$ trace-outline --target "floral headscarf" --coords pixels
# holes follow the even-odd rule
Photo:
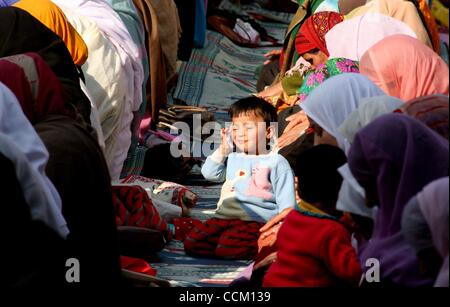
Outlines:
[[[297,91],[299,98],[299,102],[302,102],[309,94],[313,90],[321,84],[327,79],[333,76],[338,75],[344,73],[359,73],[359,66],[358,62],[351,60],[343,58],[334,58],[327,61],[326,63],[318,65],[315,69],[309,72],[305,75],[304,80],[301,86]]]

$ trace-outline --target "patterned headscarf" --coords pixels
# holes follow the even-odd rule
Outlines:
[[[415,118],[423,123],[445,138],[449,140],[449,97],[445,95],[438,94],[434,95],[424,96],[409,101],[399,110]]]
[[[341,58],[335,58],[327,61],[326,63],[318,65],[315,69],[309,72],[305,75],[304,80],[301,86],[298,90],[299,100],[301,103],[309,94],[309,93],[329,78],[336,75],[344,73],[359,73],[358,62],[347,59]]]
[[[337,24],[343,21],[343,15],[335,12],[326,11],[317,13],[308,18],[301,27],[299,32],[296,38],[295,43],[297,52],[301,55],[314,49],[318,49],[325,53],[329,57],[329,53],[326,46],[325,38],[325,34],[332,28]]]

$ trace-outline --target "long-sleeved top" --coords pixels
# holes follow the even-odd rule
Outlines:
[[[264,278],[263,287],[322,287],[344,285],[357,286],[361,276],[361,268],[356,253],[351,244],[351,237],[349,232],[339,220],[318,210],[314,212],[300,209],[291,211],[284,221],[278,233],[277,242],[278,249],[276,261],[272,264]]]
[[[202,173],[205,178],[212,181],[221,182],[225,181],[221,191],[221,195],[216,212],[215,217],[226,219],[240,219],[246,221],[266,222],[285,209],[294,206],[296,202],[295,197],[294,177],[293,172],[289,164],[285,158],[278,154],[273,153],[265,155],[249,155],[242,153],[231,153],[227,157],[222,155],[218,149],[212,155],[208,157],[202,168]]]

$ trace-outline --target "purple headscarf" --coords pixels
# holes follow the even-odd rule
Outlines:
[[[378,118],[358,132],[349,153],[348,162],[354,177],[361,182],[376,180],[379,199],[379,208],[374,227],[372,238],[360,253],[360,260],[363,266],[368,258],[377,258],[380,262],[381,278],[405,286],[412,286],[431,285],[432,281],[424,278],[419,275],[417,259],[414,251],[405,240],[401,232],[401,221],[403,210],[410,199],[426,185],[434,180],[448,175],[449,157],[449,142],[420,122],[408,116],[400,114],[388,114]]]

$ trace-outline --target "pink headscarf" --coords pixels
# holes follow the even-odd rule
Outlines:
[[[425,45],[418,40],[406,35],[399,34],[390,36],[382,40],[369,49],[362,57],[360,63],[360,72],[365,75],[382,89],[387,94],[401,99],[407,101],[422,96],[434,94],[449,94],[449,69],[445,62],[430,48]]]

